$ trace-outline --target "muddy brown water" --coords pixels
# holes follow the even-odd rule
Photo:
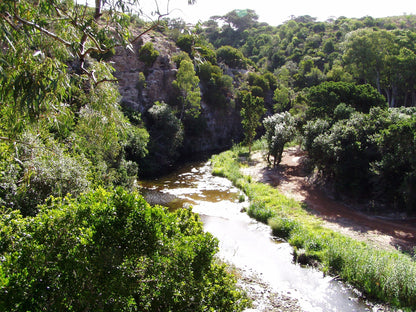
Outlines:
[[[298,301],[300,308],[304,311],[377,311],[383,310],[362,299],[358,292],[329,276],[324,277],[322,272],[310,267],[303,267],[293,262],[292,248],[288,243],[280,242],[271,236],[271,232],[269,227],[252,219],[240,211],[249,205],[248,201],[240,202],[241,192],[236,188],[225,178],[212,176],[210,162],[189,164],[166,176],[155,180],[141,182],[142,191],[146,199],[152,204],[161,204],[174,209],[186,206],[192,206],[193,211],[199,214],[204,225],[204,229],[211,233],[219,239],[219,251],[218,256],[223,260],[233,265],[247,274],[254,274],[260,278],[263,283],[267,283],[274,292],[288,296]]]

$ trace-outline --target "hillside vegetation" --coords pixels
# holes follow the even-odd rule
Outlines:
[[[208,39],[217,50],[217,57],[225,71],[232,71],[235,67],[251,69],[240,89],[263,99],[268,118],[264,119],[264,130],[258,129],[258,135],[265,133],[269,154],[278,160],[285,143],[297,138],[308,153],[311,166],[315,168],[323,181],[329,182],[338,195],[379,203],[378,209],[392,209],[412,214],[416,212],[415,184],[416,180],[415,153],[416,149],[416,53],[416,16],[405,16],[375,19],[368,16],[360,19],[350,19],[342,17],[324,22],[318,22],[310,16],[294,17],[278,27],[273,27],[257,22],[257,15],[251,10],[242,11],[236,10],[222,17],[215,17],[196,28],[196,33]],[[284,112],[289,112],[296,120],[289,122]],[[290,130],[294,122],[297,131]],[[234,59],[242,60],[238,65]]]
[[[234,11],[192,27],[159,14],[154,23],[144,22],[122,1],[97,1],[93,9],[70,0],[18,1],[5,0],[0,3],[0,204],[1,208],[0,257],[0,308],[10,311],[43,310],[152,310],[157,305],[183,311],[203,311],[207,310],[238,311],[244,308],[246,301],[225,269],[213,261],[218,242],[202,232],[200,222],[185,212],[170,213],[159,207],[150,208],[136,192],[140,177],[163,173],[179,159],[196,153],[226,148],[244,140],[251,148],[255,138],[265,134],[268,139],[269,155],[277,159],[284,143],[297,137],[310,157],[311,167],[340,194],[377,203],[379,208],[414,214],[416,210],[416,43],[416,17],[412,15],[377,19],[366,17],[359,19],[339,18],[320,23],[310,16],[294,17],[276,28],[259,22],[253,10]],[[128,102],[122,100],[128,97],[116,78],[120,67],[113,63],[121,50],[133,59],[138,68],[126,68],[134,74],[135,89]],[[126,278],[126,284],[119,288],[113,281]],[[79,293],[72,293],[71,283],[76,283]],[[155,288],[148,287],[138,280],[150,281]],[[196,246],[186,244],[192,240]]]

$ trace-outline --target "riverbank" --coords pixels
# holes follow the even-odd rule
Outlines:
[[[323,226],[354,239],[368,243],[387,250],[403,250],[411,253],[416,245],[416,231],[415,220],[407,220],[403,218],[389,218],[381,215],[365,213],[365,207],[356,205],[357,203],[350,204],[336,200],[326,192],[316,187],[312,184],[304,166],[305,153],[297,147],[290,147],[283,152],[281,164],[276,168],[270,167],[261,151],[254,152],[241,170],[242,174],[251,177],[253,181],[268,184],[278,189],[282,194],[299,202],[306,204],[310,212],[320,218]]]
[[[308,263],[317,265],[326,274],[337,276],[361,290],[369,298],[384,301],[401,308],[416,309],[416,264],[411,257],[398,251],[387,251],[366,242],[358,241],[324,226],[324,222],[299,202],[284,195],[271,185],[257,182],[252,176],[243,174],[244,170],[250,167],[250,163],[247,158],[247,150],[243,148],[235,148],[231,151],[225,152],[212,158],[213,173],[229,178],[235,185],[243,190],[250,199],[251,204],[248,210],[249,215],[270,225],[274,233],[287,240],[295,249],[295,253]]]
[[[244,310],[244,312],[279,312],[283,311],[288,312],[302,312],[298,300],[284,294],[275,292],[272,287],[255,274],[247,270],[239,269],[230,264],[227,265],[232,269],[231,273],[235,275],[238,280],[237,286],[245,291],[247,296],[252,302],[252,307],[248,309]]]
[[[210,162],[198,162],[189,164],[162,178],[150,181],[141,181],[145,198],[157,204],[162,202],[172,209],[191,206],[194,213],[198,214],[204,225],[204,230],[215,236],[219,242],[219,249],[217,255],[219,261],[227,264],[233,274],[237,277],[238,285],[242,287],[253,302],[253,306],[245,311],[267,312],[272,311],[337,311],[341,312],[360,311],[386,311],[384,310],[374,310],[374,305],[361,300],[360,295],[349,287],[313,268],[301,266],[293,262],[293,249],[289,244],[273,239],[269,226],[254,220],[242,211],[248,209],[249,204],[239,189],[233,186],[228,179],[212,175],[212,167]]]

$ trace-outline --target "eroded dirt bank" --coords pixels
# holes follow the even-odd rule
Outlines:
[[[340,232],[355,239],[369,242],[386,249],[400,248],[404,250],[412,251],[416,244],[416,220],[383,217],[364,213],[362,207],[347,205],[331,198],[327,193],[315,187],[310,183],[303,167],[302,159],[305,155],[297,148],[293,147],[284,151],[281,164],[276,168],[270,168],[261,152],[257,152],[252,155],[248,167],[242,169],[244,174],[249,175],[256,181],[269,184],[277,188],[285,195],[306,204],[312,213],[320,217],[323,221],[324,226],[338,232]]]

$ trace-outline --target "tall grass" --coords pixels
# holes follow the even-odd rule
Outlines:
[[[213,174],[224,176],[231,180],[234,184],[245,192],[251,202],[248,212],[250,216],[262,222],[269,224],[274,234],[287,240],[298,251],[302,250],[306,256],[319,260],[322,271],[328,274],[336,275],[364,292],[368,297],[380,300],[409,311],[416,309],[416,264],[415,259],[398,251],[391,251],[381,250],[365,243],[359,242],[323,227],[320,220],[303,209],[301,204],[284,196],[271,186],[260,183],[252,182],[250,178],[241,174],[240,169],[242,163],[246,163],[247,149],[241,146],[212,157]]]

